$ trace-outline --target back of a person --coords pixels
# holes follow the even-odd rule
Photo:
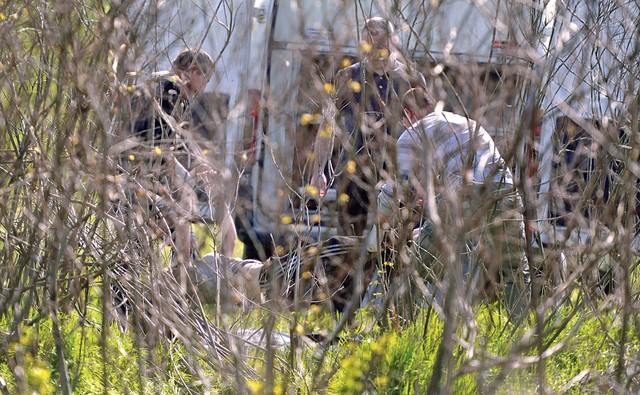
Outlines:
[[[415,123],[398,141],[398,148],[400,152],[422,146],[424,163],[433,163],[435,174],[443,184],[450,186],[458,186],[463,181],[463,177],[467,175],[466,183],[480,184],[488,182],[507,184],[513,184],[511,175],[488,132],[473,120],[460,115],[444,111],[434,111]]]

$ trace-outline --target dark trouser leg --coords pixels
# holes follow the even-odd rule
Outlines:
[[[338,191],[338,199],[339,211],[338,224],[340,228],[339,233],[346,236],[362,236],[366,228],[370,200],[368,190],[361,188],[354,180],[347,179],[343,181],[342,187]],[[340,197],[343,193],[348,199],[346,202]]]

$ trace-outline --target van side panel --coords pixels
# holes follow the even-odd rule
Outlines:
[[[626,155],[622,146],[610,143],[618,139],[618,129],[608,129],[612,134],[606,134],[608,124],[624,126],[628,110],[627,93],[632,89],[638,90],[638,80],[627,65],[637,64],[637,59],[630,58],[635,39],[633,15],[640,13],[639,5],[631,1],[621,5],[605,2],[590,4],[579,2],[570,2],[557,7],[555,19],[554,41],[544,62],[537,66],[554,73],[545,73],[541,91],[543,118],[541,138],[541,154],[539,202],[540,208],[538,213],[544,241],[554,243],[567,237],[574,242],[586,242],[594,224],[585,222],[584,214],[588,207],[573,207],[573,211],[564,213],[563,203],[556,196],[566,185],[564,174],[578,168],[567,168],[568,163],[560,163],[568,144],[567,128],[558,125],[572,124],[570,129],[585,132],[585,138],[605,149],[598,156],[602,158],[606,156],[611,160],[624,162]],[[589,181],[589,174],[584,173],[584,181],[588,185],[571,193],[570,200],[581,198],[585,205],[590,205],[595,197],[583,195],[596,179]],[[578,227],[569,235],[564,235],[564,224],[572,221],[570,216]],[[566,216],[559,222],[552,216],[560,214]]]

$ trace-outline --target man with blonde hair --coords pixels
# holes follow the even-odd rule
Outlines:
[[[323,123],[314,144],[315,160],[312,170],[310,184],[316,188],[322,198],[330,184],[335,185],[338,196],[338,234],[346,236],[362,236],[367,227],[371,202],[375,202],[374,188],[388,166],[387,160],[394,149],[395,142],[399,134],[402,116],[401,96],[410,88],[411,84],[425,85],[425,77],[402,60],[397,47],[398,41],[390,21],[381,17],[373,17],[366,20],[361,32],[361,46],[362,60],[338,71],[334,79],[335,93],[325,105],[323,111]],[[342,287],[334,292],[337,309],[341,310],[358,287],[353,284],[353,267],[337,267],[329,269]],[[331,156],[336,151],[337,159],[332,163]]]

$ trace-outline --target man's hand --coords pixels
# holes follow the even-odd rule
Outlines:
[[[322,171],[320,171],[314,174],[313,173],[310,183],[312,186],[318,189],[318,193],[320,198],[322,198],[325,196],[327,188],[327,181],[326,177]]]

